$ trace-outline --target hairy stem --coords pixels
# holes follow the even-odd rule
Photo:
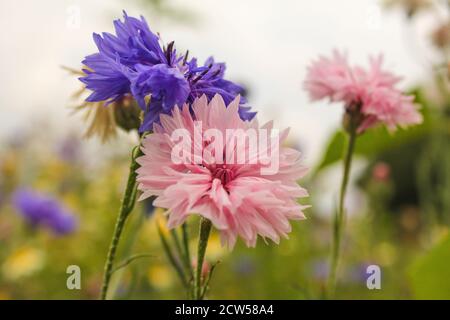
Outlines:
[[[344,205],[346,192],[349,178],[350,171],[353,152],[357,135],[356,128],[351,128],[348,133],[348,141],[345,153],[344,161],[343,174],[340,190],[338,209],[335,216],[333,232],[333,240],[330,269],[328,281],[327,293],[327,297],[332,297],[334,294],[336,286],[336,277],[338,268],[340,252],[342,233],[345,221],[345,209]]]
[[[193,271],[189,247],[189,235],[187,222],[182,223],[182,237],[184,256],[185,264],[191,278],[193,278]]]
[[[141,155],[140,146],[133,148],[129,174],[125,191],[122,201],[118,216],[109,248],[104,268],[104,273],[100,299],[104,300],[106,299],[112,274],[113,266],[119,241],[127,218],[133,209],[135,203],[137,191],[136,176],[137,176],[136,171],[139,166],[135,159]]]
[[[194,281],[194,300],[202,300],[202,272],[204,259],[211,229],[211,222],[207,219],[201,217],[200,226],[199,236],[198,249],[197,262]]]

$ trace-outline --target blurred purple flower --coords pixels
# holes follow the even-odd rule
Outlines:
[[[196,98],[204,94],[210,99],[217,93],[221,95],[227,105],[238,95],[244,92],[242,87],[224,79],[225,63],[215,63],[213,59],[209,58],[204,65],[199,67],[195,58],[187,61],[188,54],[178,56],[173,42],[162,49],[159,41],[159,37],[151,31],[143,17],[140,20],[129,16],[124,11],[124,21],[114,20],[116,36],[109,33],[95,34],[93,36],[99,52],[88,56],[81,62],[88,68],[82,70],[87,74],[80,79],[92,92],[85,101],[92,102],[104,101],[108,104],[121,98],[125,95],[132,94],[144,112],[144,119],[140,131],[152,130],[153,123],[158,122],[160,113],[169,114],[175,105],[181,106],[185,102],[191,103]],[[242,97],[241,102],[240,115],[243,120],[251,120],[255,115],[246,104],[246,100]]]
[[[326,281],[329,275],[329,264],[327,260],[325,259],[317,259],[310,262],[310,269],[312,270],[312,274],[313,278],[319,281]]]
[[[65,161],[69,163],[76,163],[79,161],[81,152],[81,141],[74,135],[69,135],[65,137],[64,137],[62,141],[61,140],[57,147],[57,152],[60,158]]]
[[[235,272],[243,276],[247,276],[252,274],[256,271],[256,266],[253,259],[251,257],[247,256],[240,256],[236,261],[234,266]]]
[[[52,230],[55,235],[63,235],[71,233],[77,228],[77,221],[76,217],[54,198],[26,189],[18,189],[13,195],[13,204],[18,211],[32,227],[44,226]]]
[[[352,266],[346,269],[345,280],[350,283],[360,283],[365,284],[369,274],[367,273],[368,267],[373,264],[368,262],[364,262]]]

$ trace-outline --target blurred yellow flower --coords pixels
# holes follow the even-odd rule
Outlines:
[[[449,228],[446,226],[439,226],[440,225],[433,227],[433,229],[431,231],[432,245],[436,245],[441,242],[446,238],[449,233]]]
[[[2,268],[3,273],[5,277],[12,280],[16,279],[33,274],[33,273],[38,271],[44,266],[45,260],[43,252],[37,249],[30,247],[22,247],[13,252],[6,260]]]
[[[165,267],[157,265],[150,267],[148,271],[148,279],[149,283],[159,289],[167,289],[171,287],[174,283],[174,277],[172,271]]]
[[[219,259],[220,258],[226,253],[226,249],[221,245],[220,236],[216,233],[212,233],[209,239],[208,244],[207,251],[207,255],[208,259],[215,260]],[[197,239],[194,240],[197,241]]]
[[[376,261],[380,261],[378,262],[383,266],[388,266],[392,265],[395,261],[397,257],[397,252],[395,247],[391,244],[387,242],[383,242],[379,244],[379,245],[375,247],[375,251]]]
[[[161,208],[156,208],[154,213],[156,222],[158,227],[159,227],[162,232],[164,236],[168,237],[170,235],[170,231],[167,227],[167,222],[164,213],[165,210]]]

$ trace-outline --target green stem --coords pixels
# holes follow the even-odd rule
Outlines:
[[[121,255],[124,257],[128,257],[132,256],[132,251],[135,243],[139,236],[139,233],[142,227],[145,217],[143,210],[142,209],[140,213],[139,211],[138,219],[135,219],[134,224],[129,227],[129,236],[126,236],[124,232],[125,241],[122,244],[123,249],[121,251]],[[109,295],[110,299],[116,299],[117,294],[118,296],[117,288],[120,284],[123,276],[124,270],[122,269],[118,270],[119,266],[114,266],[112,273],[113,273],[109,288],[109,291],[114,290],[114,296]],[[131,284],[129,287],[127,296],[132,294],[131,290],[133,285]],[[124,298],[123,296],[120,298]]]
[[[352,158],[357,135],[356,128],[351,128],[348,133],[348,141],[344,161],[344,168],[342,181],[340,191],[338,210],[335,217],[333,232],[333,243],[331,259],[331,263],[328,282],[327,297],[332,297],[334,294],[336,286],[336,278],[338,267],[342,234],[345,221],[345,209],[344,205],[346,192],[349,178]]]
[[[211,230],[211,222],[207,219],[201,217],[199,235],[198,250],[197,263],[194,281],[194,300],[202,300],[202,283],[201,283],[203,264],[207,246],[210,232]]]
[[[105,300],[106,298],[112,274],[113,266],[119,241],[127,218],[133,209],[135,203],[137,186],[136,181],[136,171],[139,166],[136,161],[136,158],[141,155],[140,145],[133,149],[128,179],[125,192],[122,201],[118,216],[109,248],[106,261],[105,263],[103,280],[100,299]]]
[[[178,275],[181,281],[183,286],[187,289],[189,289],[187,281],[183,270],[176,258],[171,249],[168,241],[163,231],[159,225],[158,226],[158,232],[165,252],[169,261],[174,268]]]
[[[179,260],[181,260],[184,266],[185,261],[184,258],[184,251],[181,244],[176,228],[170,230],[171,235],[174,243],[175,244],[175,248],[178,255]],[[184,267],[186,267],[185,265]]]
[[[201,299],[203,299],[206,294],[207,291],[209,287],[209,284],[211,280],[213,273],[215,269],[220,262],[221,261],[218,261],[212,265],[210,270],[206,279],[202,290]]]
[[[193,271],[189,247],[189,238],[188,227],[187,222],[186,222],[182,224],[182,239],[183,243],[184,253],[185,264],[189,273],[192,278],[193,276]]]
[[[137,254],[128,258],[124,261],[115,267],[112,271],[112,273],[114,273],[119,270],[126,267],[134,261],[138,259],[149,257],[154,257],[154,255],[148,254]]]

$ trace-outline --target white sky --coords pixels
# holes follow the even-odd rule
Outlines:
[[[152,29],[160,32],[166,42],[174,40],[180,50],[188,49],[202,60],[211,54],[219,61],[226,61],[228,66],[228,78],[248,85],[251,93],[250,102],[259,112],[260,121],[274,119],[277,127],[291,127],[292,140],[297,140],[304,148],[304,153],[309,163],[316,160],[327,137],[340,123],[341,108],[323,103],[310,103],[302,85],[307,64],[319,54],[329,54],[333,48],[346,49],[352,62],[365,64],[368,54],[384,53],[387,67],[405,77],[404,88],[426,75],[414,43],[407,35],[405,19],[400,11],[385,12],[375,0],[327,0],[303,1],[233,0],[221,1],[205,0],[185,1],[179,0],[167,1],[181,12],[186,8],[192,14],[194,23],[188,24],[155,16],[148,7],[143,6],[144,1],[80,0],[46,0],[34,1],[16,0],[0,2],[0,37],[1,41],[0,62],[0,136],[8,135],[38,120],[47,119],[57,128],[65,130],[69,127],[83,129],[78,118],[69,116],[69,95],[80,86],[75,79],[68,76],[60,68],[60,64],[78,68],[83,57],[96,50],[91,37],[92,32],[112,31],[112,19],[121,17],[121,10],[126,9],[130,15],[144,14]]]

